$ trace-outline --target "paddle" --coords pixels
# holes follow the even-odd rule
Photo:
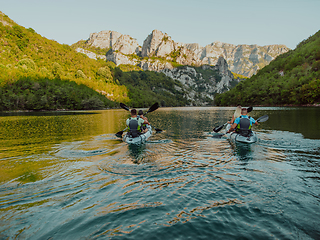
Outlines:
[[[144,115],[146,115],[146,114],[154,111],[158,109],[159,107],[159,105],[156,101],[156,103],[152,105],[149,109]],[[151,125],[154,129],[156,132],[162,132],[162,130],[158,128],[156,128]]]
[[[228,124],[229,123],[226,123],[224,124],[220,126],[215,127],[213,130],[213,131],[217,133],[217,132],[221,131],[221,130],[224,126]]]
[[[146,114],[154,111],[158,109],[159,108],[159,104],[157,103],[156,103],[152,105],[149,109],[144,115],[146,115]],[[151,125],[154,129],[156,132],[162,132],[162,130],[158,128],[156,128]]]
[[[251,106],[247,108],[247,112],[249,113],[250,112],[253,110],[253,107]]]
[[[144,115],[146,115],[146,114],[154,111],[158,109],[159,107],[159,105],[156,101],[156,103],[152,105],[149,109]]]
[[[122,136],[123,132],[128,128],[127,126],[124,130],[120,131],[115,134],[117,137],[122,138]]]
[[[121,103],[120,102],[120,107],[128,111],[130,111],[129,106],[128,108],[125,104]]]
[[[162,132],[162,130],[158,128],[156,128],[152,126],[157,133]]]
[[[156,103],[152,105],[144,115],[146,115],[146,114],[154,111],[158,109],[159,107],[159,105],[156,101]],[[129,107],[124,104],[125,103],[120,103],[120,107],[128,111],[130,111]]]
[[[260,122],[264,122],[268,120],[269,118],[269,116],[267,115],[263,115],[265,116],[260,117],[255,121]]]

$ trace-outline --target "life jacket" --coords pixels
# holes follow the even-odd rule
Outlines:
[[[141,126],[141,130],[145,130],[147,128],[146,124],[142,124]],[[140,117],[139,115],[138,117]]]
[[[250,119],[250,117],[246,118],[242,118],[244,117],[240,116],[240,121],[238,125],[237,126],[236,132],[243,136],[247,137],[248,135],[249,137],[252,132],[251,129],[252,125]]]
[[[137,137],[141,135],[141,128],[138,123],[139,117],[138,115],[136,119],[135,118],[131,118],[130,116],[129,121],[129,125],[128,127],[129,131],[129,135],[134,138],[135,137]]]

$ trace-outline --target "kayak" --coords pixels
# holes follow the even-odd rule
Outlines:
[[[134,138],[129,136],[129,133],[126,133],[123,137],[123,141],[129,144],[141,144],[145,143],[152,134],[152,129],[151,125],[147,125],[148,132],[147,130],[147,132],[142,134],[139,136]]]
[[[233,132],[229,133],[226,133],[228,139],[229,139],[236,142],[249,143],[253,143],[257,141],[257,137],[255,133],[254,134],[253,130],[249,136],[242,136],[241,134]],[[226,132],[230,129],[231,125],[229,123],[226,128]]]

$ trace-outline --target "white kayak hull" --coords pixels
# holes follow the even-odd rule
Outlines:
[[[253,143],[257,142],[257,138],[255,133],[253,131],[252,134],[250,136],[246,137],[241,135],[237,133],[231,133],[227,135],[229,135],[228,138],[233,141],[245,143]]]
[[[241,135],[241,134],[233,132],[226,134],[228,139],[229,139],[236,142],[248,143],[248,144],[257,142],[257,137],[255,133],[253,131],[251,135],[246,137]],[[226,131],[228,131],[231,126],[228,124],[226,128]]]
[[[123,141],[129,144],[141,144],[145,143],[152,134],[152,127],[149,125],[147,125],[148,132],[144,133],[137,137],[133,138],[128,135],[128,133],[126,133],[123,137]]]

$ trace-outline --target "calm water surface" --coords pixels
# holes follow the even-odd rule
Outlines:
[[[255,118],[268,114],[269,120],[254,128],[259,139],[257,143],[249,145],[235,144],[222,137],[213,136],[211,132],[214,127],[222,124],[231,118],[234,108],[213,108],[162,108],[147,115],[154,127],[166,130],[152,136],[147,144],[139,147],[129,146],[115,137],[114,133],[124,129],[128,112],[121,110],[49,113],[1,113],[0,118],[0,239],[320,239],[320,108],[255,108],[251,115]]]

